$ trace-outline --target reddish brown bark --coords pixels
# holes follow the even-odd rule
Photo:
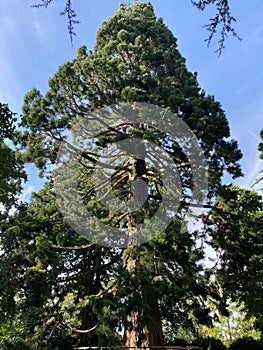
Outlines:
[[[163,336],[161,319],[159,309],[158,301],[154,295],[151,286],[147,281],[143,281],[136,291],[140,293],[143,304],[142,310],[139,309],[130,311],[127,317],[128,325],[124,333],[124,347],[144,347],[148,348],[152,346],[157,346],[164,347],[164,338]],[[127,261],[126,268],[132,278],[136,278],[141,268],[139,253],[134,256],[130,256]],[[145,160],[144,161],[145,150],[141,149],[142,159],[134,159],[134,162],[136,174],[136,178],[142,179],[143,181],[147,181],[146,178],[147,174]],[[137,228],[132,225],[133,221],[131,216],[130,218],[129,228],[131,245],[136,245],[136,238],[138,233]],[[144,320],[145,318],[145,313],[147,313],[147,318],[151,321],[147,325]]]
[[[148,346],[159,346],[163,347],[164,345],[164,339],[162,329],[162,324],[161,319],[158,302],[155,296],[153,295],[151,286],[143,286],[143,299],[146,304],[149,305],[149,311],[150,315],[151,323],[148,327]]]
[[[140,286],[140,292],[142,300],[144,305],[143,310],[135,310],[131,311],[127,317],[128,325],[124,333],[124,347],[144,347],[148,348],[153,346],[157,346],[164,347],[164,339],[162,330],[162,326],[158,302],[152,292],[152,287],[147,283]],[[127,265],[127,269],[131,274],[133,278],[137,272],[138,274],[140,267],[139,258],[135,257],[129,257]],[[147,312],[147,318],[151,320],[149,324],[145,324],[144,320],[145,312]]]

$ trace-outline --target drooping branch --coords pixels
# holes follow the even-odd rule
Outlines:
[[[216,12],[215,16],[211,18],[209,24],[203,26],[208,30],[209,34],[208,38],[205,41],[209,47],[219,27],[221,26],[220,35],[218,42],[218,48],[216,51],[220,57],[222,52],[225,47],[225,41],[228,35],[231,34],[239,40],[241,40],[240,36],[237,33],[233,25],[236,21],[236,18],[232,16],[230,11],[229,0],[191,0],[192,4],[201,11],[203,11],[210,5],[214,5],[216,8]],[[68,24],[67,27],[71,42],[73,44],[73,38],[76,34],[74,30],[74,26],[80,22],[76,19],[77,15],[72,5],[72,0],[65,0],[65,5],[64,10],[60,12],[60,15],[66,16]],[[33,7],[38,8],[47,8],[55,0],[39,0],[41,1],[31,6]]]
[[[37,3],[33,5],[30,6],[32,7],[39,8],[43,7],[46,8],[54,1],[52,0],[41,0],[41,3]]]
[[[85,330],[81,330],[71,327],[70,328],[74,331],[78,333],[80,333],[85,334],[90,332],[96,329],[99,325],[97,323],[95,326],[89,329]]]
[[[93,245],[94,247],[94,243],[90,243],[90,244],[79,246],[71,246],[73,247],[66,246],[62,246],[52,245],[52,248],[56,250],[84,250],[91,248]]]
[[[262,176],[263,172],[263,168],[259,173],[260,175],[255,181],[252,186],[252,188],[255,188],[255,186],[262,182],[263,182],[263,174]],[[263,188],[258,189],[261,191],[263,190]]]
[[[230,11],[229,0],[191,0],[192,4],[196,7],[201,11],[204,11],[208,5],[214,4],[216,8],[216,15],[210,19],[210,23],[204,26],[208,30],[209,34],[208,38],[204,40],[207,44],[207,46],[210,46],[211,42],[217,31],[221,25],[220,36],[218,42],[218,47],[215,52],[220,56],[222,52],[225,47],[225,41],[229,34],[231,34],[239,40],[241,40],[240,36],[237,33],[233,25],[236,21],[236,18],[232,16]]]
[[[67,21],[68,23],[67,25],[68,31],[70,38],[71,44],[73,44],[73,38],[76,34],[74,30],[74,26],[79,23],[80,23],[76,18],[76,13],[72,6],[72,0],[66,0],[65,6],[63,11],[60,12],[60,15],[63,15],[67,17]],[[47,7],[54,1],[52,0],[39,0],[42,2],[40,2],[30,6],[32,7],[39,8],[43,8],[47,9]]]

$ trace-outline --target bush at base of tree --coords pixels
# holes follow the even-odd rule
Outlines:
[[[211,348],[213,350],[226,350],[227,348],[222,342],[221,340],[213,338],[208,338],[201,339],[194,343],[193,345],[197,346],[201,346],[204,349],[209,349],[209,344]]]
[[[16,349],[23,350],[30,350],[27,346],[23,340],[19,340],[19,339],[9,342],[8,340],[2,339],[4,340],[0,340],[0,350],[7,350],[5,349],[14,350],[18,350]]]
[[[243,338],[237,339],[235,342],[230,345],[229,350],[263,350],[263,344],[256,340],[251,337],[245,337]]]
[[[171,346],[183,346],[183,347],[191,345],[184,339],[180,338],[176,338],[174,339],[171,341],[170,341],[168,345]]]

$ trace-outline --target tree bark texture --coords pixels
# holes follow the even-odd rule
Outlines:
[[[136,292],[140,294],[143,306],[142,310],[131,310],[130,311],[127,317],[128,325],[124,332],[124,346],[128,348],[144,347],[149,348],[153,346],[157,346],[164,347],[164,339],[162,330],[162,326],[159,308],[158,301],[154,295],[152,289],[150,282],[142,281],[141,282]],[[142,269],[140,262],[139,250],[137,255],[129,257],[126,264],[126,268],[132,278],[135,278]],[[136,178],[143,179],[145,182],[147,174],[145,160],[143,159],[135,159]],[[134,234],[138,234],[136,227],[130,227],[131,242],[135,245],[135,240],[133,236]],[[145,315],[149,321],[150,322],[145,322]]]

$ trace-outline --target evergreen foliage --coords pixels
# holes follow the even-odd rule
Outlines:
[[[254,191],[245,190],[235,186],[223,186],[219,192],[215,206],[212,210],[212,218],[208,230],[211,234],[212,238],[211,244],[219,253],[217,276],[219,282],[225,291],[232,299],[240,302],[244,301],[249,313],[257,317],[259,325],[262,331],[263,310],[262,305],[262,282],[263,274],[262,265],[263,223],[262,198]]]

